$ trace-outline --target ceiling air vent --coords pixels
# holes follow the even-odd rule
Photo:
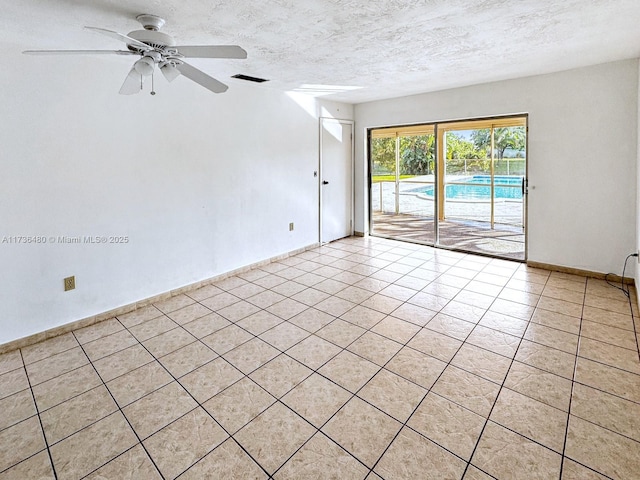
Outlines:
[[[250,76],[242,74],[237,74],[232,76],[232,78],[234,78],[251,82],[260,83],[261,83],[269,81],[266,79],[255,77]]]

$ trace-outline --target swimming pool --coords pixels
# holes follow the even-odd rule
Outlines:
[[[489,200],[491,193],[490,181],[491,177],[488,175],[474,175],[476,176],[463,178],[456,180],[456,184],[449,184],[445,186],[445,193],[446,199],[453,200]],[[522,177],[506,176],[494,176],[495,198],[497,199],[522,200]],[[409,192],[421,194],[432,198],[434,194],[434,185],[430,186],[425,186],[409,190]]]

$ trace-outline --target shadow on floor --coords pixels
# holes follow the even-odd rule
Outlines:
[[[488,222],[449,219],[439,222],[440,235],[439,240],[439,245],[471,252],[514,260],[525,261],[524,253],[525,241],[524,229],[520,226],[496,224],[492,230]],[[403,240],[429,244],[435,244],[434,221],[433,217],[428,217],[405,214],[374,213],[372,234]]]

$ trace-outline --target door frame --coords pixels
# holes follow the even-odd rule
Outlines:
[[[428,243],[420,240],[390,237],[373,233],[374,228],[372,200],[372,157],[371,146],[372,132],[376,130],[406,130],[417,129],[429,125],[433,125],[436,136],[436,169],[435,195],[439,198],[443,193],[439,178],[444,179],[443,165],[439,165],[440,159],[444,159],[442,134],[453,126],[474,122],[479,123],[490,123],[493,127],[503,123],[509,123],[512,118],[523,118],[526,134],[525,141],[526,155],[523,196],[523,211],[524,255],[523,259],[509,259],[517,262],[526,263],[529,255],[529,204],[528,191],[530,159],[529,152],[529,112],[511,114],[482,117],[474,117],[449,120],[428,121],[417,123],[389,125],[366,128],[366,161],[368,190],[366,194],[368,199],[368,230],[370,235],[385,238],[391,238],[401,241],[429,246],[441,249],[456,251],[495,258],[506,258],[497,254],[470,251],[452,246],[441,245],[439,239],[440,233],[438,220],[441,208],[444,208],[444,203],[440,201],[435,202],[436,208],[434,215],[434,243]]]
[[[350,210],[349,217],[350,225],[349,234],[353,236],[354,230],[354,210],[355,188],[355,163],[354,161],[355,157],[354,130],[355,122],[352,120],[329,117],[319,117],[319,146],[318,169],[318,208],[319,214],[318,233],[319,245],[330,243],[324,241],[322,237],[323,233],[323,198],[322,189],[323,167],[323,152],[324,128],[325,122],[330,123],[336,123],[349,125],[351,130],[350,141],[350,165],[349,172],[351,177],[349,182],[351,187]]]

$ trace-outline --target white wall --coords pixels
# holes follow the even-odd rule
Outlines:
[[[366,129],[371,127],[522,113],[529,113],[528,161],[529,165],[529,260],[598,272],[621,273],[624,257],[636,249],[636,217],[638,108],[638,61],[630,60],[557,73],[356,105],[356,231],[365,231],[368,227],[367,185],[365,151]]]
[[[264,87],[233,83],[227,94],[215,95],[181,77],[169,86],[160,75],[156,80],[156,95],[119,96],[117,92],[129,66],[119,58],[105,61],[105,57],[31,57],[7,54],[5,61],[13,67],[0,73],[0,103],[2,107],[0,196],[0,238],[12,236],[128,236],[128,244],[0,244],[0,293],[0,344],[105,311],[318,242],[318,179],[312,173],[318,169],[319,113],[352,119],[353,106],[327,103],[323,107],[313,99],[296,97]],[[62,278],[75,274],[77,290],[64,293]],[[295,231],[289,232],[289,222],[295,222]]]

